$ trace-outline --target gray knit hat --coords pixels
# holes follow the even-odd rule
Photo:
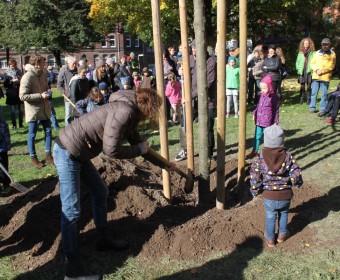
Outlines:
[[[282,127],[279,125],[274,124],[275,125],[265,128],[264,133],[264,146],[269,148],[284,147],[284,133]]]
[[[112,59],[111,57],[106,59],[106,64],[108,64],[109,65],[114,63],[113,57]]]
[[[95,62],[96,68],[100,68],[98,67],[103,66],[105,65],[105,62],[101,59],[99,59]]]

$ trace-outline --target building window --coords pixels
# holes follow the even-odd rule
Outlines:
[[[84,54],[82,55],[80,60],[82,60],[87,61],[87,57],[86,54]]]
[[[99,56],[100,55],[96,54],[93,56],[94,64],[94,68],[96,66],[96,62],[99,60]]]
[[[60,58],[61,58],[61,65],[66,65],[65,58],[64,54],[63,56],[62,54]]]
[[[139,47],[139,38],[136,38],[135,41],[135,47]]]
[[[105,63],[108,57],[108,55],[107,54],[103,54],[103,60]]]
[[[116,42],[115,35],[110,35],[109,38],[110,47],[112,48],[116,47]]]
[[[109,56],[105,58],[107,59],[108,58],[112,58],[115,63],[116,61],[116,55],[114,54],[109,54],[111,55],[107,55]]]
[[[53,55],[49,55],[47,58],[47,65],[49,66],[53,66],[54,68],[55,64],[55,57]]]
[[[103,48],[107,48],[107,44],[105,38],[101,40],[101,47]]]
[[[0,68],[3,69],[7,69],[7,65],[8,67],[7,63],[7,59],[5,58],[1,58],[0,61]]]
[[[130,35],[126,35],[125,38],[125,47],[131,47],[131,36]]]

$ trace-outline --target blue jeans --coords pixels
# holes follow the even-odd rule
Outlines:
[[[316,80],[313,80],[311,90],[312,90],[311,95],[311,101],[309,105],[310,112],[311,111],[315,111],[316,109],[316,103],[317,95],[320,88],[321,90],[322,95],[320,103],[320,111],[324,111],[326,107],[327,94],[328,92],[329,82],[320,81]]]
[[[77,222],[80,216],[81,211],[80,202],[80,189],[81,185],[87,187],[91,195],[94,220],[97,229],[106,228],[107,226],[107,204],[108,190],[99,173],[90,160],[85,162],[79,162],[73,158],[67,150],[62,148],[56,143],[54,144],[53,153],[54,161],[59,177],[59,186],[62,209],[61,224],[61,233],[63,246],[66,256],[74,256],[79,254],[77,238],[78,235]]]
[[[51,119],[52,125],[55,130],[60,128],[58,123],[56,113],[52,99],[50,99],[49,102],[51,109]]]
[[[16,107],[18,108],[19,128],[23,126],[23,104],[17,104],[15,105],[10,105],[10,109],[11,115],[12,126],[15,127],[17,126],[16,119],[16,113],[15,115]]]
[[[72,105],[68,102],[63,103],[65,104],[65,124],[66,126],[70,124],[72,120],[71,113],[72,109],[71,111],[71,107]]]
[[[263,134],[265,127],[257,126],[256,124],[255,131],[255,138],[253,147],[253,151],[256,151],[256,153],[259,149],[260,144]]]
[[[28,129],[29,127],[28,136],[28,147],[29,153],[31,157],[36,157],[35,142],[35,140],[39,124],[42,124],[43,126],[44,131],[45,151],[46,154],[50,154],[52,141],[51,123],[50,120],[42,120],[38,121],[34,121],[28,122]]]
[[[279,234],[284,234],[288,232],[287,227],[289,207],[290,207],[290,200],[271,200],[264,198],[264,206],[266,213],[266,221],[265,238],[271,240],[275,239],[275,229],[276,219],[278,219],[278,230]]]

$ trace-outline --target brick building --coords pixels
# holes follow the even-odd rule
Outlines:
[[[111,56],[115,61],[119,61],[119,58],[123,55],[130,55],[131,52],[134,52],[140,63],[140,67],[143,67],[153,63],[153,49],[141,41],[137,37],[127,34],[126,34],[116,32],[108,34],[101,42],[94,43],[94,48],[87,48],[75,53],[67,54],[69,53],[62,54],[61,60],[63,65],[65,64],[64,58],[68,55],[73,55],[78,59],[76,60],[86,59],[93,68],[96,60],[101,59],[105,60]],[[18,68],[23,69],[23,67],[29,60],[31,54],[35,53],[35,49],[33,47],[28,53],[22,54],[18,53],[14,50],[10,50],[10,57],[14,57],[18,63]],[[46,58],[46,64],[54,67],[57,71],[58,69],[55,58],[52,53],[46,53],[43,49],[38,52]],[[6,50],[3,47],[0,51],[0,74],[6,72],[7,66]]]

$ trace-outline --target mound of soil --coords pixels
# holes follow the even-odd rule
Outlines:
[[[142,259],[156,260],[166,255],[179,260],[194,260],[203,259],[215,251],[230,252],[254,236],[263,241],[246,244],[251,247],[263,247],[265,216],[261,198],[251,199],[248,192],[248,185],[241,187],[236,186],[237,160],[230,160],[225,164],[226,184],[226,210],[222,211],[215,208],[216,162],[211,163],[210,191],[206,192],[203,203],[198,199],[197,182],[192,194],[185,194],[183,188],[185,181],[175,173],[171,174],[172,182],[172,202],[167,201],[162,194],[162,186],[161,169],[141,160],[128,161],[124,159],[120,161],[98,157],[93,161],[109,188],[108,217],[110,229],[114,238],[123,237],[130,241],[130,248],[125,252],[114,253],[116,257],[126,258],[130,255],[138,256]],[[13,266],[30,272],[48,263],[59,264],[63,262],[60,232],[60,203],[57,178],[51,177],[46,179],[24,196],[17,194],[8,197],[1,207],[0,224],[0,256],[15,256],[12,262]],[[307,225],[318,218],[312,215],[322,209],[320,201],[321,194],[314,190],[312,186],[306,184],[302,189],[294,190],[295,195],[292,201],[289,226],[292,236],[285,242],[277,246],[279,249],[300,252],[308,249],[309,244],[315,242],[313,230]],[[90,197],[87,191],[83,189],[81,198],[82,214],[79,224],[80,233],[79,244],[83,255],[96,258],[95,245],[96,232],[92,218]],[[179,162],[178,167],[184,170],[186,162]]]

